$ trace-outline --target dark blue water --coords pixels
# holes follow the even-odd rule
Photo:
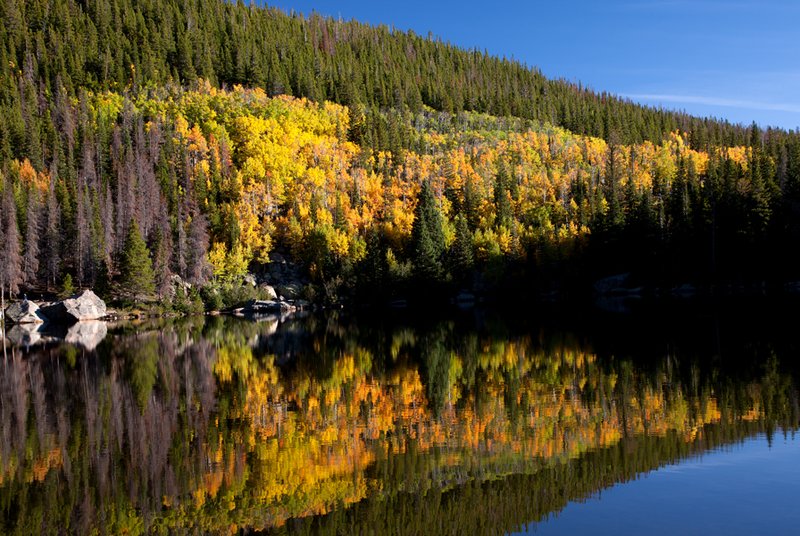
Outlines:
[[[710,534],[739,535],[800,535],[800,442],[795,434],[777,434],[769,441],[763,434],[733,446],[725,447],[649,473],[636,480],[607,489],[584,501],[571,503],[561,512],[516,534],[556,535],[569,534],[693,535]]]

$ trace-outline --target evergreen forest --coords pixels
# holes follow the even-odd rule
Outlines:
[[[580,292],[600,277],[627,271],[643,283],[667,288],[686,283],[728,288],[769,285],[778,288],[800,277],[800,132],[739,124],[641,105],[567,81],[547,79],[533,67],[410,32],[220,0],[6,0],[0,8],[0,285],[11,295],[55,293],[74,286],[131,302],[170,301],[177,307],[218,309],[238,301],[243,277],[263,270],[278,254],[303,268],[307,297],[321,301],[392,299],[419,291],[498,291],[522,288],[537,294]]]

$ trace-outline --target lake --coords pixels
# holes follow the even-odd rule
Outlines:
[[[454,311],[445,315],[330,313],[288,318],[191,317],[177,320],[10,331],[0,370],[0,534],[174,534],[572,534],[584,532],[626,534],[795,534],[800,518],[795,502],[800,493],[797,316],[783,305],[757,303],[652,309],[625,315],[563,309],[519,312]]]

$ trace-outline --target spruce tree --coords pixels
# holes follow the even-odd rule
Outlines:
[[[359,278],[361,285],[367,293],[372,293],[380,292],[385,282],[387,269],[386,262],[386,247],[382,242],[380,232],[376,229],[372,229],[367,235],[366,255],[361,264],[361,270],[359,270]]]
[[[71,297],[75,292],[75,286],[71,274],[67,273],[64,277],[59,294],[58,294],[61,299],[65,299]]]
[[[131,298],[134,302],[138,302],[155,293],[155,279],[148,248],[140,233],[138,224],[132,219],[126,238],[122,255],[121,273],[122,271],[121,288],[122,294]]]
[[[445,241],[443,228],[442,217],[429,181],[424,181],[418,197],[414,221],[412,228],[413,262],[417,276],[422,280],[428,282],[435,282],[441,280],[443,272],[442,265],[442,257],[445,250]]]
[[[508,186],[509,180],[506,168],[504,162],[499,162],[495,185],[494,194],[496,210],[496,223],[498,227],[510,227],[512,216],[510,200],[508,190]]]
[[[453,276],[457,282],[462,282],[469,271],[473,267],[474,261],[472,235],[469,230],[466,217],[460,213],[455,219],[455,238],[450,248],[450,269]]]

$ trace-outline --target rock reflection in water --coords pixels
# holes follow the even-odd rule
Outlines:
[[[70,325],[49,323],[43,324],[15,324],[7,331],[6,336],[11,345],[25,348],[45,343],[64,342],[81,348],[88,351],[94,350],[104,339],[109,331],[105,321],[90,320],[77,322]]]
[[[42,324],[27,323],[25,324],[16,324],[11,326],[6,333],[6,336],[9,342],[13,345],[26,347],[35,345],[43,341]]]
[[[64,342],[74,345],[83,347],[85,350],[92,351],[103,341],[107,334],[107,324],[103,321],[89,321],[78,322],[69,327],[64,338]]]

